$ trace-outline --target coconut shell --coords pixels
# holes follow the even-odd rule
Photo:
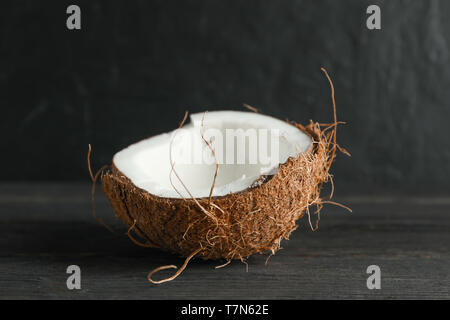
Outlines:
[[[330,151],[334,146],[331,141],[332,129],[326,135],[322,132],[319,124],[311,122],[308,126],[295,125],[310,136],[313,142],[308,150],[295,158],[289,158],[287,162],[280,165],[277,174],[265,177],[253,186],[241,192],[219,197],[192,199],[179,199],[158,197],[136,186],[112,164],[111,168],[103,173],[101,177],[104,191],[118,217],[151,246],[187,257],[198,250],[197,256],[206,259],[243,259],[255,253],[262,253],[269,250],[273,253],[279,250],[281,239],[287,239],[296,228],[296,221],[305,215],[305,211],[309,216],[309,207],[315,205],[321,207],[320,189],[323,183],[329,180]]]

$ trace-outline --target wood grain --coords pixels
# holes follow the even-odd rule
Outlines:
[[[328,206],[323,209],[320,229],[311,233],[305,221],[300,221],[300,226],[290,240],[282,243],[283,249],[270,259],[268,266],[264,264],[266,256],[250,257],[248,273],[243,263],[235,262],[222,269],[213,268],[223,262],[205,262],[194,259],[180,277],[172,282],[157,286],[150,284],[146,279],[147,273],[158,265],[181,264],[183,259],[157,250],[137,247],[124,235],[125,229],[115,218],[105,198],[98,192],[98,214],[118,231],[114,235],[93,220],[90,203],[90,186],[82,184],[37,184],[18,183],[0,185],[0,299],[176,299],[319,299],[377,299],[382,298],[403,299],[450,299],[450,221],[450,198],[422,198],[362,196],[348,196],[337,199],[351,206],[355,213],[350,214],[340,208]],[[71,291],[66,288],[66,267],[72,264],[80,265],[82,274],[82,289]],[[366,267],[373,264],[380,266],[382,274],[382,290],[368,290],[366,286]]]

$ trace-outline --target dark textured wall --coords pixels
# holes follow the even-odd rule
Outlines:
[[[352,159],[339,155],[334,170],[336,178],[348,184],[397,187],[419,185],[425,188],[449,185],[450,163],[449,123],[450,119],[450,67],[449,63],[450,1],[229,1],[217,0],[191,1],[2,1],[0,13],[0,93],[2,116],[0,120],[1,180],[88,180],[85,160],[88,142],[94,145],[95,166],[109,162],[114,152],[139,139],[175,128],[186,110],[193,112],[221,109],[240,109],[243,101],[273,116],[306,122],[310,119],[326,122],[332,118],[328,83],[319,68],[327,68],[335,83],[339,118],[348,122],[338,132],[338,141],[352,153]],[[82,9],[82,31],[68,31],[65,26],[67,5],[77,3]],[[382,30],[370,31],[365,27],[366,9],[369,4],[379,4],[382,11]]]

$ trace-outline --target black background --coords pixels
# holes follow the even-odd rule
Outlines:
[[[448,190],[450,171],[449,123],[450,119],[449,2],[439,1],[227,1],[219,0],[197,1],[2,1],[0,5],[0,116],[1,180],[73,180],[88,181],[86,158],[88,142],[94,146],[94,167],[109,163],[115,152],[140,139],[175,128],[187,109],[191,112],[226,109],[244,110],[241,103],[247,103],[270,115],[303,123],[313,120],[328,123],[332,118],[329,84],[319,69],[325,66],[334,81],[339,119],[348,122],[338,130],[338,142],[352,153],[352,159],[340,154],[334,167],[337,185],[432,190]],[[66,29],[66,9],[69,4],[79,4],[82,14],[82,29],[74,31]],[[370,3],[381,6],[382,29],[374,31],[366,29],[366,8]]]

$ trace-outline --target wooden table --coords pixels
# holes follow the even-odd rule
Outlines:
[[[341,196],[336,199],[350,205],[354,211],[352,215],[340,208],[329,205],[323,208],[320,229],[313,233],[304,220],[299,221],[300,226],[289,241],[282,242],[283,249],[270,259],[269,264],[265,267],[266,256],[253,256],[248,261],[248,273],[244,264],[236,261],[221,269],[213,268],[223,262],[192,261],[182,275],[174,281],[160,285],[151,285],[145,277],[149,271],[161,265],[173,264],[180,265],[184,260],[171,254],[135,246],[123,233],[127,230],[115,217],[106,199],[99,190],[97,200],[98,214],[118,231],[112,234],[93,219],[90,201],[90,188],[89,184],[2,183],[0,189],[0,298],[65,299],[291,299],[323,298],[330,299],[427,298],[450,299],[450,197]],[[74,264],[81,267],[81,290],[68,290],[66,286],[66,267]],[[369,265],[378,265],[381,269],[381,290],[369,290],[366,285],[367,275],[366,270]]]

